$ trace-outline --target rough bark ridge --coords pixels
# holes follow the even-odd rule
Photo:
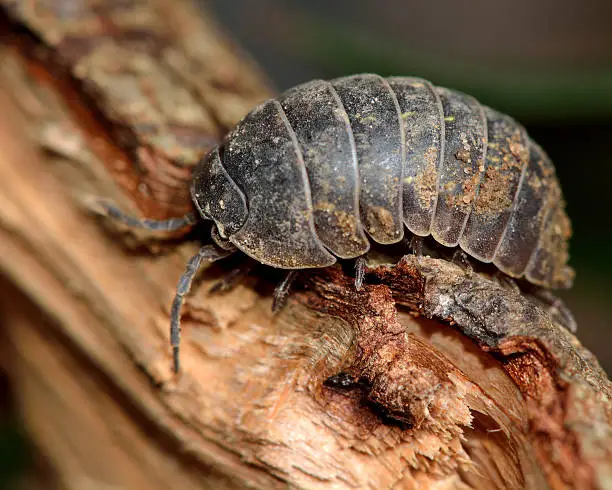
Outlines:
[[[87,209],[87,195],[107,196],[127,211],[158,218],[181,214],[189,208],[188,181],[192,165],[232,123],[269,94],[259,73],[188,0],[0,1],[3,43],[0,49],[0,102],[4,111],[0,126],[0,264],[3,272],[2,317],[6,332],[4,366],[13,382],[24,421],[39,452],[54,470],[55,487],[80,489],[100,485],[134,488],[609,488],[612,477],[611,385],[595,359],[545,312],[493,280],[439,259],[405,257],[395,266],[371,264],[367,286],[358,293],[340,267],[305,273],[285,309],[274,317],[270,311],[274,272],[261,267],[228,294],[210,296],[207,289],[233,266],[231,261],[207,269],[185,307],[182,377],[172,375],[168,338],[168,311],[174,287],[188,256],[198,247],[198,230],[181,240],[124,230],[95,218]]]

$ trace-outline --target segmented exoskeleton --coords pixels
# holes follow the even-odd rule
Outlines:
[[[178,330],[181,303],[201,260],[214,260],[239,250],[266,265],[286,269],[327,267],[342,259],[358,259],[368,252],[372,242],[384,245],[400,242],[405,236],[430,237],[444,247],[458,247],[479,262],[492,263],[505,274],[545,288],[569,288],[574,273],[567,264],[570,229],[558,180],[549,158],[516,121],[485,106],[466,94],[435,86],[423,79],[407,77],[382,78],[371,73],[328,81],[318,80],[301,85],[256,107],[232,129],[221,144],[206,155],[195,168],[191,194],[201,218],[214,221],[213,238],[217,248],[205,247],[192,260],[179,285],[173,311],[172,341],[178,370]],[[148,227],[173,228],[193,222],[195,217],[188,216],[172,225],[149,222]]]

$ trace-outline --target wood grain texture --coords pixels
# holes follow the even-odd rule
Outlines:
[[[26,2],[3,1],[0,17],[3,41],[0,51],[0,266],[4,276],[0,306],[7,339],[5,368],[10,375],[29,435],[55,473],[56,488],[310,488],[314,489],[379,488],[608,488],[612,475],[611,384],[595,360],[574,337],[553,322],[547,313],[486,275],[470,272],[441,259],[405,257],[394,267],[385,260],[371,263],[367,286],[358,293],[340,267],[304,273],[284,310],[272,316],[271,291],[279,274],[261,266],[233,290],[219,296],[207,293],[211,286],[232,268],[232,259],[204,270],[184,309],[183,375],[173,375],[168,340],[169,304],[185,262],[207,236],[206,226],[183,237],[133,232],[96,218],[87,207],[88,195],[109,197],[127,211],[158,218],[181,214],[190,207],[187,190],[191,166],[229,127],[269,93],[262,75],[191,2],[154,0]]]

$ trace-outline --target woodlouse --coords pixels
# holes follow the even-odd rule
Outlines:
[[[179,283],[172,311],[172,343],[178,371],[179,317],[183,299],[201,262],[216,260],[239,250],[261,263],[283,269],[328,267],[338,260],[360,258],[369,251],[372,242],[384,245],[400,242],[408,232],[417,237],[430,236],[445,247],[458,247],[480,262],[491,263],[507,275],[546,288],[570,288],[574,271],[567,265],[570,225],[553,165],[542,149],[530,139],[524,128],[513,119],[477,102],[473,97],[414,77],[383,77],[365,73],[328,81],[316,80],[296,87],[256,107],[231,130],[225,139],[199,162],[194,172],[191,195],[202,219],[214,221],[213,236],[216,246],[206,245],[192,258]],[[156,229],[176,229],[196,222],[195,214],[168,221],[134,220],[107,204],[106,212],[131,224]],[[278,288],[278,298],[285,294],[293,274]],[[357,273],[359,283],[363,270]]]

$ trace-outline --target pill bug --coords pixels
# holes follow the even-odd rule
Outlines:
[[[179,317],[183,299],[201,262],[219,259],[239,250],[265,265],[292,270],[330,266],[340,259],[358,259],[358,283],[364,269],[361,259],[373,244],[390,245],[409,237],[432,237],[440,246],[460,249],[479,262],[492,264],[504,274],[546,289],[569,288],[575,273],[567,264],[570,227],[561,190],[551,160],[515,120],[477,102],[473,97],[414,77],[385,77],[363,73],[330,81],[316,80],[300,85],[252,109],[195,168],[190,190],[200,218],[213,221],[213,245],[206,245],[191,259],[180,281],[172,310],[171,336],[175,367],[178,372]],[[168,221],[135,220],[106,204],[106,212],[131,224],[156,229],[177,229],[194,223],[199,218],[195,213]],[[290,274],[278,289],[277,296],[282,298],[295,274]]]

